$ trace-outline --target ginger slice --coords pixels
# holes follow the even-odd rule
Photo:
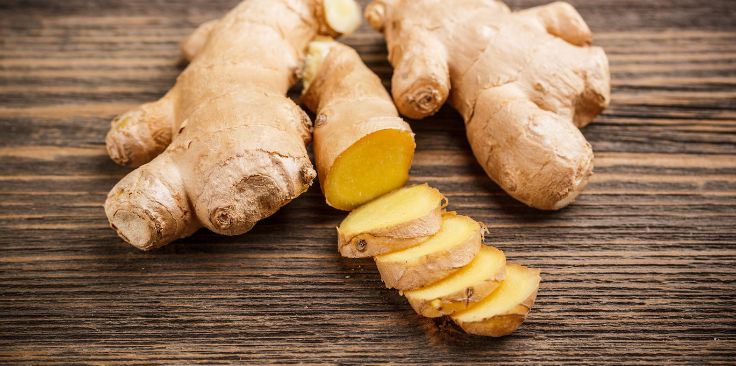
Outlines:
[[[482,244],[482,233],[484,229],[478,222],[468,217],[451,212],[443,215],[442,226],[438,232],[419,245],[399,251],[375,257],[375,261],[383,281],[387,287],[402,290],[409,290],[422,287],[446,277],[471,262],[478,252]]]
[[[395,129],[384,129],[372,133],[363,137],[338,156],[328,174],[324,185],[325,197],[330,205],[339,209],[349,209],[360,205],[405,184],[409,177],[409,172],[413,158],[415,145],[413,135],[410,131]]]
[[[453,314],[452,318],[465,332],[478,335],[498,337],[507,335],[513,332],[523,323],[535,300],[541,278],[538,270],[531,269],[517,264],[507,264],[506,269],[506,277],[498,289],[482,300],[466,310]]]
[[[486,297],[499,287],[505,276],[506,259],[504,253],[499,249],[483,245],[477,255],[469,264],[445,278],[428,286],[414,290],[404,292],[404,295],[418,314],[427,317],[438,317],[464,310]]]
[[[436,189],[424,184],[404,188],[394,191],[357,208],[346,217],[337,229],[338,235],[338,246],[340,253],[344,256],[353,258],[374,256],[399,250],[419,244],[440,230],[442,219],[442,211],[447,202],[446,198]]]

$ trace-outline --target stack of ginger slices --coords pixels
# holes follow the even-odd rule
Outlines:
[[[539,271],[517,264],[507,263],[505,255],[501,250],[483,244],[484,226],[471,218],[444,210],[448,200],[437,190],[425,184],[399,189],[357,208],[346,217],[337,229],[339,251],[344,256],[354,258],[373,256],[385,286],[400,290],[418,314],[428,317],[450,316],[452,320],[468,333],[495,337],[507,335],[516,330],[525,319],[535,300],[540,281]]]

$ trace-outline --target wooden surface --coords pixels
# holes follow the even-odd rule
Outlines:
[[[0,2],[0,364],[83,363],[102,364],[167,362],[185,364],[309,362],[364,363],[375,362],[539,364],[736,364],[736,21],[736,4],[732,1],[660,0],[574,1],[610,57],[613,81],[613,105],[583,132],[596,150],[596,174],[586,192],[570,208],[554,213],[537,212],[513,201],[488,180],[470,154],[459,116],[448,108],[432,119],[411,123],[417,135],[418,150],[412,173],[414,182],[428,182],[448,194],[451,208],[491,224],[490,242],[506,251],[509,258],[542,269],[543,282],[536,305],[527,323],[511,337],[494,339],[466,336],[445,321],[419,318],[395,291],[383,289],[373,262],[342,259],[337,255],[334,227],[344,215],[326,206],[317,186],[245,235],[227,238],[204,232],[149,254],[123,244],[109,227],[101,205],[107,192],[129,170],[115,165],[105,154],[103,139],[113,115],[163,95],[183,67],[178,60],[178,42],[200,22],[219,16],[235,4],[235,0],[174,2],[164,1],[4,1]],[[345,41],[358,48],[371,68],[388,81],[391,71],[380,35],[365,29]],[[513,8],[537,5],[539,1],[512,1]]]

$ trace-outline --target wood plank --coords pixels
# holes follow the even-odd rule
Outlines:
[[[419,318],[397,292],[384,289],[372,261],[339,258],[334,228],[345,215],[326,206],[317,185],[244,236],[224,237],[204,231],[154,252],[142,253],[122,243],[108,226],[102,206],[108,190],[130,170],[111,163],[104,150],[104,136],[114,115],[163,95],[183,68],[177,45],[196,25],[227,12],[238,0],[192,0],[163,3],[144,0],[68,0],[63,2],[8,0],[0,2],[0,364],[143,364],[337,363],[548,364],[733,364],[736,357],[736,76],[736,8],[731,0],[572,1],[595,32],[595,40],[609,55],[613,80],[613,105],[583,132],[596,152],[595,174],[585,193],[571,207],[559,212],[538,212],[515,201],[490,182],[472,156],[460,117],[448,107],[429,120],[411,122],[418,143],[411,182],[428,182],[448,194],[451,208],[490,224],[489,242],[504,250],[511,259],[542,269],[544,281],[531,317],[517,333],[500,340],[465,335],[447,320]],[[382,37],[365,26],[346,39],[389,86],[391,74]],[[515,0],[508,3],[517,9],[540,4],[541,0]]]

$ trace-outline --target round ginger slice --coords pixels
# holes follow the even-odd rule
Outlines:
[[[464,310],[486,297],[499,287],[505,276],[506,258],[502,251],[496,248],[483,245],[474,259],[466,266],[449,276],[428,286],[409,291],[405,291],[404,295],[417,313],[426,317],[438,317]]]
[[[349,210],[389,192],[403,186],[407,182],[415,148],[414,138],[410,130],[384,129],[369,134],[361,138],[350,146],[337,157],[329,170],[324,187],[324,194],[329,205],[338,209]]]
[[[478,252],[482,244],[482,233],[484,229],[478,222],[468,217],[451,212],[443,215],[442,226],[438,232],[419,245],[399,251],[375,257],[375,261],[383,281],[387,287],[402,290],[409,290],[419,288],[446,277],[471,262]]]
[[[446,198],[436,189],[425,184],[398,189],[353,210],[343,221],[337,229],[339,251],[343,256],[354,258],[375,256],[407,248],[418,244],[439,231],[441,226],[443,209],[447,203]]]
[[[482,300],[464,311],[453,314],[452,319],[466,332],[471,334],[496,337],[504,336],[513,332],[523,323],[535,300],[541,278],[538,270],[531,269],[517,264],[507,264],[506,269],[506,277],[498,289]]]

